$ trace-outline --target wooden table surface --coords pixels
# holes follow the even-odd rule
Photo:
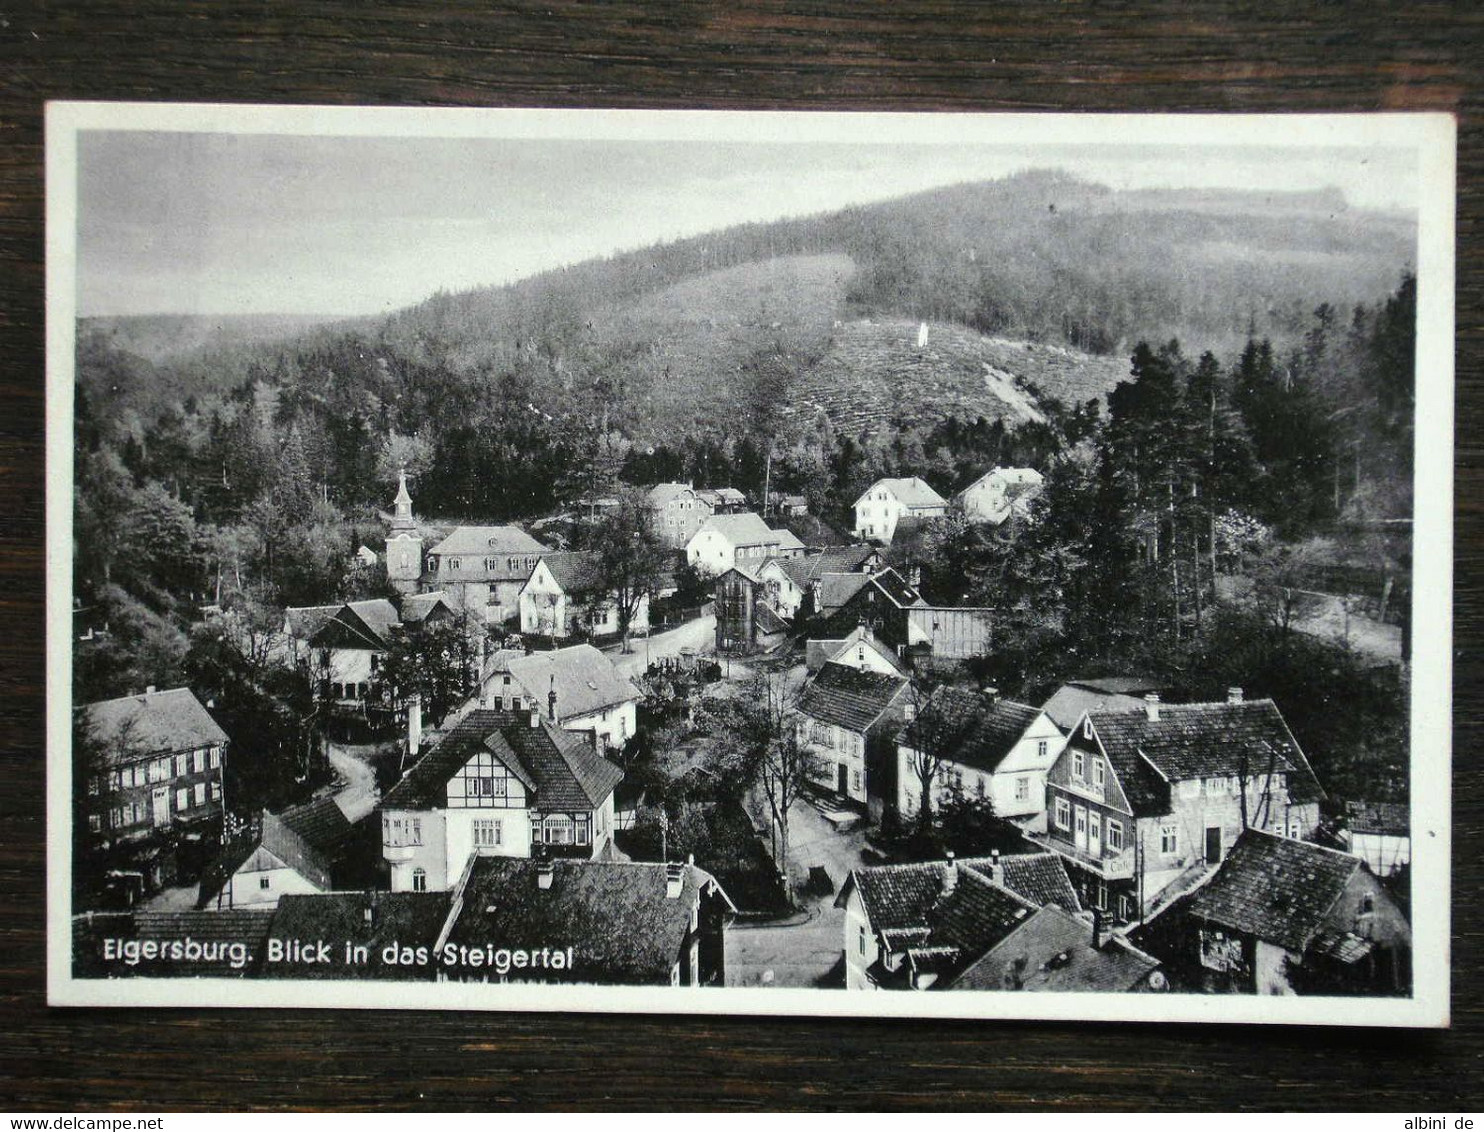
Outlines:
[[[1480,81],[1484,20],[1475,4],[1164,3],[1027,5],[848,3],[403,3],[88,0],[21,3],[0,10],[0,508],[0,719],[0,1110],[366,1108],[959,1107],[1388,1109],[1424,1112],[1481,1108],[1480,799],[1479,591],[1480,381]],[[353,1012],[50,1010],[43,995],[43,100],[59,98],[359,104],[860,109],[1286,111],[1448,110],[1460,115],[1458,308],[1458,489],[1453,1030],[1435,1033],[1268,1028]]]

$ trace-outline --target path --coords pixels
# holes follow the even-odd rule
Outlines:
[[[715,617],[710,613],[693,621],[687,622],[673,629],[643,637],[633,637],[630,642],[634,651],[626,655],[618,651],[621,646],[615,646],[607,654],[620,675],[634,678],[643,674],[651,663],[664,657],[679,656],[684,648],[692,649],[698,654],[714,653],[715,639]]]
[[[337,774],[347,784],[335,794],[336,802],[352,824],[371,813],[379,799],[371,757],[381,748],[375,744],[355,745],[331,742],[327,746],[328,757]]]

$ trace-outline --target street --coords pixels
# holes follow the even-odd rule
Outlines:
[[[634,651],[626,655],[622,654],[617,645],[606,652],[619,674],[631,678],[636,678],[645,672],[649,664],[664,657],[679,656],[683,649],[690,648],[698,655],[714,653],[715,647],[715,616],[708,614],[670,630],[652,635],[646,638],[635,637],[629,642]]]

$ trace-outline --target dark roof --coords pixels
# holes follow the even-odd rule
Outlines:
[[[808,547],[832,549],[844,547],[850,540],[829,524],[817,516],[807,513],[779,515],[774,520],[780,528],[787,529]]]
[[[887,710],[908,685],[909,681],[900,676],[860,670],[844,664],[831,662],[823,665],[800,697],[797,710],[810,718],[839,726],[858,733],[865,733]]]
[[[860,625],[841,639],[814,639],[806,641],[806,672],[813,673],[839,656],[846,648],[863,644],[871,648],[890,664],[893,669],[903,676],[907,676],[907,671],[889,645],[879,640],[868,626]]]
[[[951,989],[1016,990],[1051,992],[1126,992],[1139,988],[1160,963],[1117,938],[1107,939],[1102,948],[1093,947],[1090,925],[1057,906],[1046,906],[1026,919],[951,982]]]
[[[1149,692],[1161,692],[1166,684],[1151,678],[1138,676],[1117,676],[1086,679],[1081,678],[1068,681],[1071,685],[1110,695],[1123,695],[1140,697]]]
[[[285,611],[285,622],[288,633],[294,638],[307,641],[311,637],[342,608],[341,604],[308,607],[288,607]]]
[[[852,885],[859,891],[870,925],[878,932],[892,931],[925,930],[929,912],[941,893],[946,865],[943,861],[866,867],[853,870],[836,903],[843,904]]]
[[[886,569],[872,576],[871,581],[886,597],[901,608],[921,607],[927,604],[914,588],[892,569]]]
[[[821,574],[818,579],[819,588],[816,597],[816,613],[830,613],[841,607],[869,583],[869,578],[860,572],[827,572]]]
[[[382,809],[421,810],[446,808],[448,781],[480,748],[491,752],[534,793],[533,807],[544,810],[590,809],[602,803],[622,779],[623,771],[594,751],[589,733],[563,731],[542,717],[533,728],[529,713],[482,709],[470,712],[389,791],[380,804]]]
[[[240,910],[157,912],[73,917],[74,953],[81,969],[111,976],[242,977],[253,974],[260,962],[272,918],[272,910]],[[102,940],[109,937],[169,944],[190,939],[206,946],[201,959],[171,958],[143,959],[133,966],[123,961],[105,961],[102,956]],[[237,954],[243,965],[234,966],[230,949],[237,944],[246,950]]]
[[[223,744],[228,740],[226,735],[189,688],[178,688],[92,703],[82,709],[94,736],[103,746],[103,757],[108,765],[116,765],[148,755]]]
[[[347,603],[338,608],[333,616],[319,624],[309,637],[309,643],[316,647],[382,649],[391,643],[393,630],[401,623],[396,609],[385,598]]]
[[[459,526],[430,550],[429,554],[469,556],[476,558],[545,553],[547,548],[529,534],[513,526]]]
[[[859,572],[862,566],[878,553],[873,547],[862,545],[830,547],[816,554],[775,559],[775,561],[798,587],[806,588],[825,573],[846,573]]]
[[[1055,904],[1070,912],[1082,911],[1080,902],[1070,882],[1060,856],[1050,852],[1001,855],[998,862],[1001,870],[1001,884],[1037,906]],[[993,862],[985,857],[962,860],[961,865],[987,874]]]
[[[456,612],[442,591],[428,593],[409,595],[402,599],[401,612],[403,623],[412,624],[423,622],[440,607],[450,615]]]
[[[1324,794],[1274,702],[1265,699],[1238,703],[1160,704],[1156,719],[1150,719],[1148,711],[1090,712],[1096,734],[1118,773],[1126,795],[1139,814],[1141,805],[1160,805],[1165,797],[1143,764],[1152,769],[1167,783],[1197,778],[1265,774],[1269,768],[1287,775],[1289,796],[1299,802],[1316,800]]]
[[[554,690],[557,694],[556,712],[559,722],[583,716],[641,698],[628,678],[621,675],[607,656],[590,644],[578,644],[555,650],[510,657],[507,669],[529,696],[536,700],[544,711],[548,706],[548,694]]]
[[[763,603],[758,603],[754,610],[759,631],[766,634],[785,632],[789,629],[789,623],[779,614],[769,606]]]
[[[1393,836],[1406,837],[1410,832],[1409,807],[1403,803],[1347,801],[1345,805],[1345,824],[1352,833],[1384,834]]]
[[[295,833],[314,849],[331,852],[350,834],[351,826],[343,811],[332,796],[325,796],[282,811],[278,816],[281,822]]]
[[[995,884],[978,871],[959,868],[957,881],[951,892],[945,894],[928,914],[929,940],[930,945],[956,947],[963,958],[979,954],[999,940],[1035,910],[1035,905],[1002,886]]]
[[[585,983],[632,985],[667,985],[689,931],[692,908],[704,887],[716,885],[710,874],[694,866],[672,866],[680,871],[683,886],[677,898],[667,897],[666,864],[556,860],[549,889],[538,885],[540,863],[529,859],[475,858],[460,894],[461,906],[448,937],[449,944],[483,947],[492,941],[511,949],[573,948],[574,966],[570,973],[536,972],[533,977]]]
[[[331,888],[330,866],[332,854],[329,847],[317,848],[285,821],[285,817],[263,811],[246,829],[226,841],[215,859],[204,871],[199,888],[199,900],[202,907],[213,901],[237,872],[262,848],[322,891]],[[298,814],[299,819],[318,832],[330,824],[322,815]]]
[[[995,770],[1040,714],[1039,708],[957,686],[942,686],[934,692],[904,735],[904,742],[912,742],[914,736],[929,734],[934,738],[937,756],[990,772]]]
[[[332,942],[329,964],[284,962],[265,969],[278,977],[322,979],[361,977],[379,980],[432,979],[434,970],[431,966],[382,964],[381,949],[392,943],[411,948],[426,947],[430,954],[446,919],[452,898],[449,893],[396,893],[375,891],[281,896],[267,936],[271,939]],[[367,946],[370,960],[366,965],[344,963],[344,944]]]
[[[598,554],[586,551],[552,552],[541,556],[541,561],[545,562],[554,579],[564,592],[571,594],[588,593],[601,589],[603,582]]]
[[[1359,857],[1250,828],[1244,831],[1211,880],[1196,893],[1190,907],[1191,914],[1235,932],[1249,933],[1258,938],[1298,952],[1305,951],[1361,864]]]

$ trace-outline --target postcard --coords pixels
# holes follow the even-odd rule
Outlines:
[[[418,1008],[1447,1026],[1448,1013],[1454,119],[1443,115],[984,115],[455,110],[54,103],[47,112],[49,996],[53,1005]]]

